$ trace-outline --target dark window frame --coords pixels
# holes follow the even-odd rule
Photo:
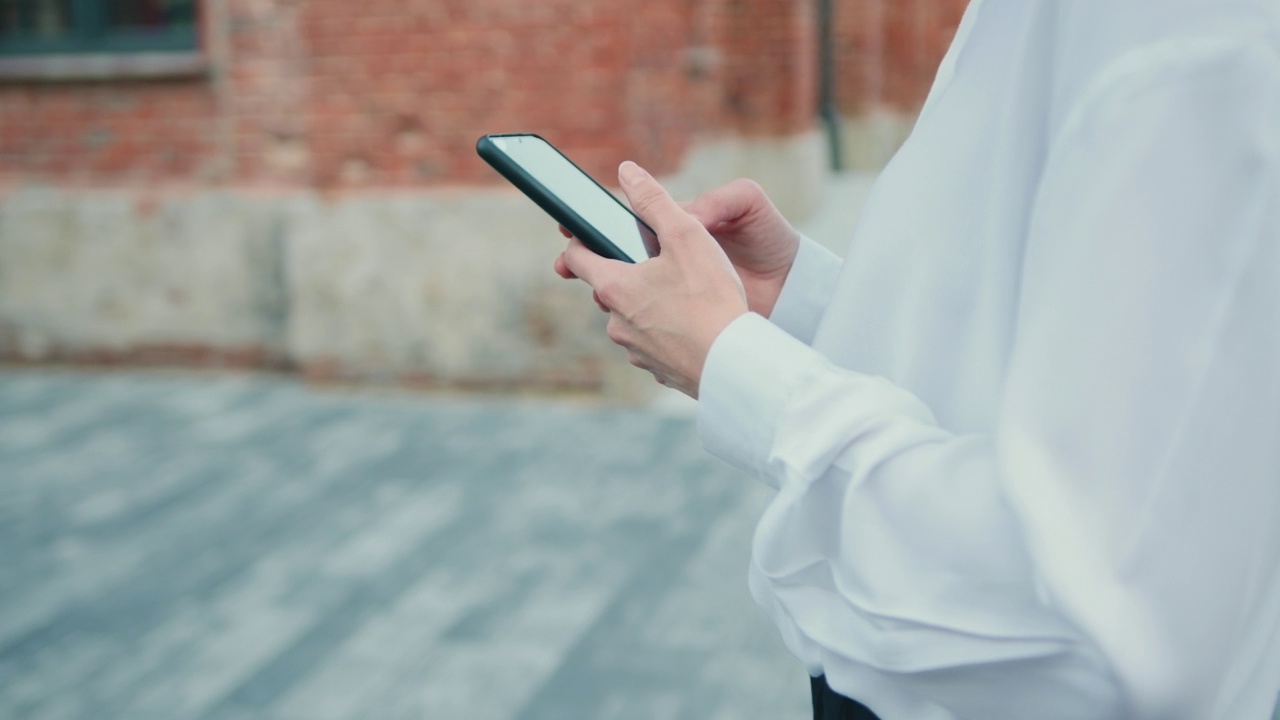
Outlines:
[[[70,24],[71,32],[65,36],[54,38],[17,38],[0,36],[0,58],[37,58],[45,56],[128,54],[165,52],[190,54],[199,50],[199,27],[202,2],[195,0],[195,16],[193,23],[146,30],[123,30],[110,28],[107,22],[107,4],[112,0],[69,0],[71,20]]]

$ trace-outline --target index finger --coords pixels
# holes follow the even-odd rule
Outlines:
[[[701,230],[701,224],[678,204],[658,181],[634,162],[626,161],[619,166],[619,178],[624,192],[637,216],[650,225],[660,237],[674,233],[695,222]]]

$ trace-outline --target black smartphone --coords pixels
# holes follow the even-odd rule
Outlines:
[[[477,143],[477,154],[583,242],[585,246],[604,257],[635,263],[658,254],[657,235],[625,205],[546,140],[535,134],[492,134],[481,137]]]

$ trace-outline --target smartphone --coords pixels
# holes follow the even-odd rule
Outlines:
[[[476,153],[593,251],[602,256],[631,263],[640,262],[658,254],[657,235],[625,205],[546,140],[535,134],[491,134],[480,137]]]

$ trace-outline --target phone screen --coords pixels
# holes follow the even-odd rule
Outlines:
[[[641,261],[658,254],[658,242],[652,231],[617,200],[545,140],[535,136],[492,136],[493,145],[526,171],[537,181],[635,261]]]

